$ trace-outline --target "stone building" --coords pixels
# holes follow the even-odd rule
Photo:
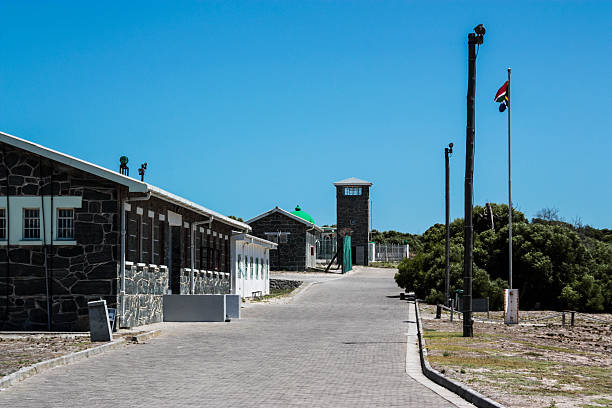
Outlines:
[[[368,265],[369,221],[370,215],[369,189],[373,183],[352,177],[341,181],[335,182],[337,203],[338,264],[342,264],[343,260],[343,252],[341,249],[344,235],[351,235],[351,243],[352,263],[358,265]]]
[[[251,230],[247,224],[239,222],[149,184],[10,135],[0,132],[0,330],[46,330],[63,331],[88,330],[87,301],[104,298],[110,308],[116,308],[121,328],[162,321],[163,294],[230,293],[230,237],[233,231],[247,233]]]
[[[292,213],[277,207],[245,222],[251,226],[253,235],[278,244],[277,249],[270,249],[270,266],[271,270],[303,271],[316,266],[316,247],[317,235],[321,232],[321,228],[316,225],[312,217],[298,206]]]

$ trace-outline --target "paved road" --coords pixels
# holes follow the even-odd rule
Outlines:
[[[287,304],[254,304],[243,310],[243,319],[229,323],[170,324],[161,336],[141,345],[128,345],[115,351],[37,375],[0,393],[0,407],[158,407],[177,406],[188,407],[211,406],[350,407],[447,407],[453,405],[406,374],[406,334],[408,330],[408,305],[396,298],[398,290],[394,283],[392,270],[364,268],[348,276],[315,284]]]

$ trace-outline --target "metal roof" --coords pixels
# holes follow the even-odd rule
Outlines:
[[[346,179],[338,181],[333,183],[335,186],[372,186],[372,183],[368,181],[363,180],[353,177],[351,177]]]
[[[290,218],[312,227],[313,228],[318,231],[322,231],[322,229],[316,225],[304,219],[285,210],[280,208],[278,206],[270,210],[255,217],[246,221],[247,225],[251,223],[267,216],[273,213],[278,212]]]
[[[130,193],[149,193],[153,196],[180,205],[205,216],[214,218],[225,223],[245,230],[250,231],[251,227],[247,224],[230,218],[179,196],[173,194],[153,185],[131,178],[127,176],[100,166],[51,149],[24,139],[22,139],[4,132],[0,132],[0,141],[7,144],[29,152],[38,155],[103,178],[127,187]]]

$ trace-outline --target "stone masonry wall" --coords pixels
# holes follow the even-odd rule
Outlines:
[[[6,144],[0,144],[0,196],[9,197],[46,195],[63,196],[82,196],[82,207],[74,209],[74,229],[77,246],[62,246],[60,241],[47,246],[47,274],[45,270],[45,252],[42,246],[20,245],[11,241],[10,246],[0,246],[0,330],[47,330],[47,300],[50,300],[51,330],[88,330],[88,316],[87,301],[105,298],[109,307],[117,307],[118,279],[117,267],[119,234],[118,203],[118,190],[113,183],[93,175],[39,157]],[[47,281],[49,290],[47,298]]]
[[[287,243],[278,243],[278,249],[270,250],[270,270],[304,271],[306,268],[306,233],[308,226],[281,213],[276,212],[250,223],[253,235],[267,240],[266,232],[290,232]]]
[[[225,272],[206,271],[194,270],[193,272],[194,286],[194,295],[207,294],[229,294],[231,290],[230,274]],[[191,269],[186,268],[181,271],[181,283],[180,294],[188,295],[191,291]]]
[[[338,262],[342,264],[343,260],[342,244],[345,238],[339,235],[348,232],[351,237],[351,247],[364,246],[364,259],[357,259],[357,265],[368,265],[368,244],[369,222],[369,186],[362,186],[362,196],[348,196],[344,195],[344,186],[337,186],[337,218],[338,244]]]
[[[121,323],[121,327],[131,327],[154,323],[163,321],[163,295],[167,293],[168,287],[168,271],[166,267],[151,266],[142,264],[136,265],[126,262],[125,275],[125,284],[126,294],[125,298],[126,306],[125,315]]]
[[[303,281],[283,279],[270,279],[270,291],[277,291],[293,289],[297,288],[302,285]]]

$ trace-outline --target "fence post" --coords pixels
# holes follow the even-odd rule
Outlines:
[[[439,304],[437,304],[436,311],[436,315],[435,319],[440,319],[441,317],[441,305]]]
[[[566,321],[565,316],[565,312],[562,312],[562,325],[565,326]]]
[[[570,319],[570,324],[573,328],[574,325],[575,311],[571,311],[570,314],[571,312]]]
[[[452,323],[453,321],[454,309],[455,303],[453,298],[451,302],[450,320]]]

